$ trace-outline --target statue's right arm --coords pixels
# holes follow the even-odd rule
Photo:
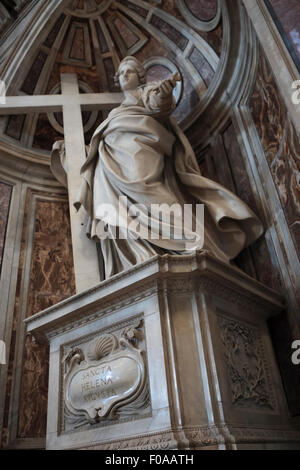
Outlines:
[[[177,81],[181,80],[180,74],[176,73],[165,79],[155,84],[150,85],[145,87],[144,95],[143,98],[144,104],[147,110],[153,113],[156,117],[160,117],[164,118],[170,116],[176,107],[176,103],[173,94],[173,90],[176,85]]]

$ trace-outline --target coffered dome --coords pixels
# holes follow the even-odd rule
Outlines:
[[[26,41],[19,62],[13,67],[14,56],[8,52],[4,70],[6,77],[8,95],[24,95],[60,93],[60,74],[68,72],[76,73],[80,82],[80,93],[91,92],[119,91],[113,79],[121,59],[128,55],[133,55],[144,63],[149,81],[163,78],[176,70],[180,71],[184,80],[184,87],[181,98],[174,116],[182,127],[188,127],[191,115],[199,108],[208,89],[214,85],[222,44],[222,31],[220,1],[216,0],[175,0],[162,1],[122,0],[118,1],[106,0],[74,0],[70,1],[54,2],[60,6],[53,6],[41,14],[40,23],[40,32],[29,39],[31,24],[29,22],[17,39]],[[1,118],[0,129],[3,140],[43,153],[49,152],[54,141],[62,138],[63,127],[62,115],[32,114]],[[105,117],[103,113],[83,112],[86,141],[88,142],[95,128]],[[2,41],[2,48],[13,34],[19,34],[15,24]],[[20,21],[20,25],[26,18],[26,8]],[[177,90],[177,99],[181,94],[181,90]]]

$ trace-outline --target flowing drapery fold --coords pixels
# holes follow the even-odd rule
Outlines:
[[[188,249],[207,249],[218,258],[228,262],[237,256],[241,250],[256,240],[264,232],[261,223],[248,206],[231,192],[217,183],[201,175],[194,153],[187,139],[174,120],[169,117],[175,106],[172,101],[162,103],[152,87],[140,87],[132,97],[124,101],[121,106],[111,111],[108,117],[94,133],[86,160],[81,170],[83,181],[77,199],[74,203],[78,210],[82,205],[90,216],[88,235],[95,239],[103,232],[112,236],[100,240],[105,263],[106,278],[146,259],[158,253],[169,252],[186,253]],[[178,224],[183,220],[175,217],[171,221],[165,221],[163,213],[156,214],[150,210],[153,204],[182,205],[192,203],[204,204],[204,243],[198,232],[188,231],[189,244],[185,238],[164,237],[165,233],[174,233]],[[155,238],[138,237],[142,228],[145,232],[150,225],[154,232]],[[112,211],[100,211],[105,205],[113,207],[119,216],[118,221],[114,222]],[[129,211],[133,204],[142,204],[141,210],[132,216]],[[126,207],[122,208],[121,200],[126,197]],[[195,228],[195,212],[193,212],[193,220]],[[117,224],[117,237],[111,235],[116,233]]]

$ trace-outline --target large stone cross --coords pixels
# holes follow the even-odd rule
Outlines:
[[[85,230],[85,214],[83,210],[76,212],[73,203],[76,198],[81,181],[80,169],[85,160],[85,144],[81,110],[107,110],[117,106],[122,102],[123,93],[116,93],[80,94],[76,74],[61,74],[61,94],[53,95],[13,96],[6,97],[5,103],[0,104],[0,115],[38,113],[43,112],[63,112],[64,135],[67,165],[69,203],[72,238],[76,291],[80,292],[93,286],[100,282],[99,267],[96,244],[87,238]]]

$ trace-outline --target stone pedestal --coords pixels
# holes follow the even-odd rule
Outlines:
[[[27,328],[39,341],[50,341],[50,360],[47,439],[47,449],[91,448],[96,449],[203,449],[300,448],[300,434],[292,427],[265,320],[282,310],[282,300],[278,294],[252,279],[237,269],[219,262],[205,252],[187,256],[159,256],[101,283],[96,287],[76,295],[26,320]]]

